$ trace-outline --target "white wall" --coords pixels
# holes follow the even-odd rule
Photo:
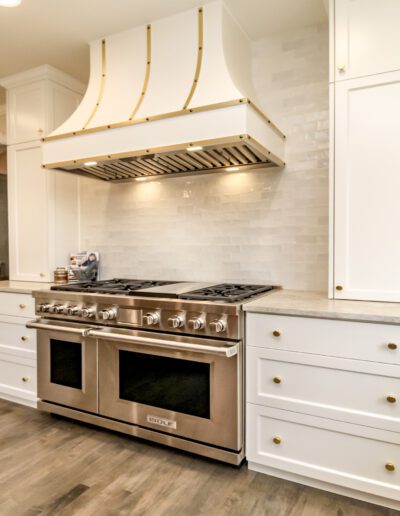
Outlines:
[[[163,180],[156,182],[109,185],[89,179],[81,179],[82,249],[99,250],[102,256],[102,277],[137,277],[151,279],[181,279],[223,281],[270,282],[289,288],[327,290],[328,236],[328,31],[325,25],[272,36],[254,44],[253,69],[255,85],[261,105],[265,111],[287,134],[286,168],[283,172],[267,170]]]

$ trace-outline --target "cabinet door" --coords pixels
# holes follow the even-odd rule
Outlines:
[[[36,140],[44,136],[46,129],[46,88],[44,82],[42,81],[13,88],[8,91],[7,104],[8,104],[7,135],[7,142],[9,145]]]
[[[400,71],[337,83],[335,87],[335,172],[334,269],[335,298],[346,299],[400,301],[400,240],[398,231],[400,218],[400,157],[399,146],[400,122]]]
[[[400,33],[399,29],[400,9],[400,0],[386,0],[382,1],[376,0],[335,0],[335,75],[336,80],[348,79],[363,76],[392,71],[400,69]]]
[[[50,184],[49,172],[41,169],[41,148],[39,143],[33,143],[8,147],[9,227],[10,269],[10,279],[28,281],[49,281],[49,233],[48,200]]]

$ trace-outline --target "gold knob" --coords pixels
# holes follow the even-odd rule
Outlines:
[[[279,337],[281,334],[279,330],[275,330],[274,329],[273,334],[275,337]]]
[[[26,307],[26,305],[21,303],[20,305],[19,303],[19,308],[21,309],[25,309]]]
[[[343,290],[343,286],[339,285],[337,285],[336,288],[337,291],[342,291]]]
[[[388,349],[392,350],[396,350],[398,348],[397,344],[391,342],[387,344]]]
[[[396,401],[397,401],[395,396],[394,396],[391,395],[387,396],[386,400],[390,403],[396,403]]]
[[[26,336],[21,336],[21,340],[23,341],[27,341],[28,339],[28,337]]]
[[[22,377],[22,381],[26,383],[27,382],[28,382],[30,378],[28,377]]]
[[[45,274],[44,273],[40,273],[39,275],[41,278],[45,277]]]
[[[37,131],[39,133],[43,133],[44,132],[42,128],[38,128]]]
[[[341,72],[345,71],[346,67],[346,66],[343,62],[341,65],[340,63],[337,67],[339,72]]]
[[[387,463],[385,466],[386,469],[391,472],[395,471],[395,467],[393,463]]]
[[[273,442],[278,445],[281,444],[281,437],[277,436],[276,435],[273,439]]]
[[[281,383],[281,378],[279,377],[274,377],[273,380],[274,383],[279,384]]]

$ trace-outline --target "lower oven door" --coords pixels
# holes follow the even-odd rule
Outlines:
[[[241,344],[187,337],[151,334],[126,330],[91,331],[98,337],[99,361],[99,411],[102,415],[166,433],[225,448],[238,451],[242,448],[242,383]]]
[[[28,327],[37,329],[37,359],[38,381],[38,397],[43,400],[91,412],[98,413],[97,347],[97,340],[86,336],[89,328],[82,325],[70,323],[62,323],[46,320],[39,320],[27,324]]]

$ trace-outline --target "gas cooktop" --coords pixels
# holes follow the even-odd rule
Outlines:
[[[266,285],[233,284],[227,283],[218,284],[208,283],[197,283],[151,280],[121,279],[117,279],[89,282],[80,282],[71,284],[52,286],[52,290],[72,292],[125,295],[139,297],[150,297],[191,300],[212,301],[217,301],[229,303],[236,303],[250,298],[256,295],[273,290],[274,286]]]

